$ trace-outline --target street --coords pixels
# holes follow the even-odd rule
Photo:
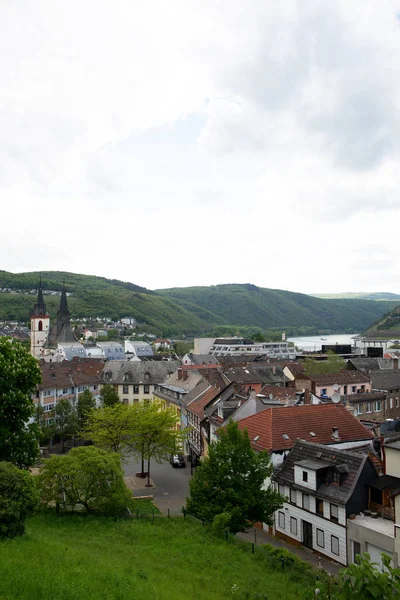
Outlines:
[[[155,504],[165,515],[170,508],[170,514],[181,514],[181,509],[186,503],[186,499],[189,494],[189,481],[191,477],[191,465],[188,461],[185,468],[173,468],[171,464],[167,461],[159,464],[152,460],[150,469],[150,473],[154,486],[152,487],[144,487],[148,479],[143,479],[143,486],[133,489],[133,495],[138,496],[153,495]],[[126,477],[134,477],[136,473],[141,471],[141,462],[131,458],[128,463],[124,465],[124,469]],[[136,486],[138,481],[136,478]]]

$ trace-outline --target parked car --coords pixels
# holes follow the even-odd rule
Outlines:
[[[177,453],[179,454],[172,454],[170,457],[170,462],[173,467],[185,467],[186,463],[185,458],[183,454]]]

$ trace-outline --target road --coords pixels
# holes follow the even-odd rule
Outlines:
[[[191,464],[186,462],[186,468],[173,468],[168,461],[158,464],[152,460],[150,472],[154,486],[149,488],[144,486],[147,480],[143,480],[143,487],[138,488],[133,491],[135,496],[153,495],[155,504],[165,515],[170,508],[170,514],[181,514],[181,509],[186,503],[186,499],[189,494],[189,481],[191,477]],[[124,467],[126,477],[133,477],[136,473],[141,471],[141,463],[132,458]]]

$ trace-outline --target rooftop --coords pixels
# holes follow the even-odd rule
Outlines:
[[[384,519],[380,517],[376,518],[362,514],[355,517],[351,522],[361,527],[372,530],[383,535],[394,537],[394,522],[387,519]]]

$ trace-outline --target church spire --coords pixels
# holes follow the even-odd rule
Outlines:
[[[64,279],[63,284],[62,291],[60,301],[59,309],[57,313],[57,318],[64,319],[69,321],[70,313],[68,307],[66,291],[65,285],[65,281]]]
[[[46,306],[44,302],[41,276],[40,279],[37,299],[33,309],[32,316],[37,317],[42,317],[47,315]]]

